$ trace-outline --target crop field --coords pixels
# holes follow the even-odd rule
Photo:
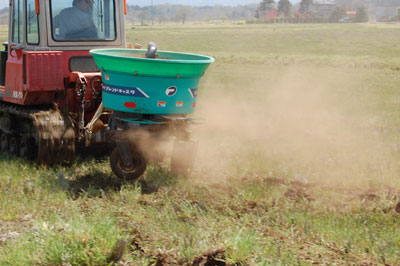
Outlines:
[[[127,26],[127,41],[145,46],[150,41],[156,42],[160,50],[205,54],[216,58],[201,81],[197,109],[193,116],[204,119],[202,124],[193,126],[192,135],[198,145],[195,167],[189,178],[170,173],[168,157],[159,165],[150,165],[142,178],[136,182],[119,181],[110,170],[107,155],[94,158],[85,153],[81,155],[71,167],[39,167],[35,164],[1,155],[0,160],[0,265],[336,265],[400,265],[400,24],[291,24],[241,25],[227,24],[204,24],[140,26]],[[6,31],[0,27],[0,37],[6,41]]]

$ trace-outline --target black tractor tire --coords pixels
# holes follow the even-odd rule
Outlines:
[[[112,170],[116,176],[122,179],[131,181],[135,180],[141,176],[145,171],[147,166],[147,162],[144,155],[138,150],[133,147],[130,147],[131,151],[131,155],[133,166],[129,167],[124,166],[124,164],[119,151],[117,147],[115,147],[112,152],[110,158],[110,165]]]

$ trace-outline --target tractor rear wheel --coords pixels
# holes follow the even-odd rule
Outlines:
[[[115,147],[110,157],[110,165],[112,170],[119,178],[127,180],[134,180],[138,178],[145,172],[147,164],[146,160],[143,154],[138,150],[130,146],[130,150],[132,162],[132,166],[129,167],[125,166],[118,147]]]

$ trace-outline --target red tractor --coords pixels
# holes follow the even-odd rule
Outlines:
[[[103,111],[97,112],[102,100],[102,83],[100,71],[88,50],[95,48],[126,47],[124,21],[127,8],[125,0],[10,0],[8,43],[4,43],[5,49],[1,51],[0,72],[0,147],[2,152],[25,158],[35,159],[40,163],[51,164],[69,161],[74,158],[76,141],[86,142],[89,132],[92,142],[105,142],[104,131],[111,113]],[[96,120],[92,123],[96,113]]]
[[[127,10],[126,0],[10,0],[9,23],[9,41],[4,43],[5,49],[1,51],[0,72],[0,150],[12,155],[35,160],[43,164],[53,164],[71,161],[75,155],[75,147],[78,142],[86,147],[95,143],[110,143],[114,145],[110,160],[112,171],[121,178],[135,179],[145,172],[147,161],[150,157],[148,151],[157,151],[157,144],[172,136],[175,140],[171,161],[171,167],[175,166],[185,171],[189,168],[190,158],[184,152],[194,150],[187,147],[189,136],[186,126],[192,121],[185,116],[192,112],[196,102],[198,81],[213,58],[188,54],[167,53],[159,52],[172,58],[156,59],[157,46],[150,42],[147,51],[137,50],[133,56],[146,58],[127,59],[123,58],[121,62],[128,60],[135,60],[144,65],[156,63],[155,67],[147,68],[152,74],[159,65],[162,75],[153,77],[161,83],[148,82],[151,86],[142,90],[129,82],[122,84],[111,84],[117,73],[107,71],[117,66],[112,65],[99,69],[89,50],[102,48],[112,54],[117,50],[130,58],[132,49],[120,50],[126,46],[124,20]],[[140,82],[150,79],[146,74],[142,78],[143,68],[130,70],[122,65],[119,71],[128,73],[128,80]],[[102,101],[107,93],[107,105],[116,108],[105,109]],[[146,132],[147,141],[140,140],[140,132]],[[151,152],[156,157],[163,157],[163,152]],[[178,154],[186,163],[178,162]],[[147,96],[141,99],[131,97]],[[143,104],[139,109],[139,101]]]

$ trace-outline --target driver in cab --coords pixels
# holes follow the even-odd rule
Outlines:
[[[73,0],[73,6],[69,8],[63,9],[57,17],[59,25],[59,39],[66,40],[91,39],[97,39],[97,29],[90,14],[91,8],[90,0]]]

